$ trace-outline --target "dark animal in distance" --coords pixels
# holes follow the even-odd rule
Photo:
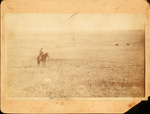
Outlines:
[[[115,44],[115,46],[119,46],[119,44]]]
[[[49,54],[48,53],[44,53],[46,54],[40,55],[37,57],[37,65],[39,68],[41,61],[42,63],[42,67],[46,67],[46,58],[48,57],[49,59]]]

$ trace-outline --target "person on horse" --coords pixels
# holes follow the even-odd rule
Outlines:
[[[40,65],[40,62],[42,62],[42,67],[46,67],[46,58],[48,57],[49,59],[49,55],[47,51],[47,53],[44,53],[43,48],[41,48],[39,55],[37,58],[37,67],[41,66]]]
[[[42,57],[44,54],[43,48],[41,48],[39,56],[40,56],[40,59],[42,59]]]

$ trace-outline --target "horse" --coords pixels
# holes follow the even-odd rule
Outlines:
[[[48,57],[49,59],[49,54],[47,53],[40,55],[37,57],[37,64],[39,68],[41,61],[42,63],[42,67],[46,67],[46,58]]]

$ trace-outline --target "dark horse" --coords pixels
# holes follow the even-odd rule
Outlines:
[[[50,54],[46,53],[42,55],[39,55],[37,58],[37,65],[40,66],[41,61],[42,63],[42,67],[46,67],[46,58],[48,57],[49,59],[49,55]]]

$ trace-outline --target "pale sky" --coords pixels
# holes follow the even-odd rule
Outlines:
[[[106,50],[111,50],[107,52],[110,53],[110,58],[112,57],[112,53],[111,49],[115,46],[111,44],[108,46],[108,41],[115,42],[115,41],[119,42],[123,41],[117,39],[127,39],[124,41],[130,41],[130,34],[132,31],[127,32],[126,36],[124,37],[121,36],[111,37],[109,35],[104,38],[100,34],[107,30],[111,31],[116,30],[144,30],[144,15],[138,14],[84,14],[78,13],[74,15],[72,14],[26,14],[5,14],[5,36],[8,42],[7,52],[10,54],[16,54],[25,56],[30,54],[35,57],[39,54],[39,50],[44,47],[44,51],[50,53],[51,58],[71,58],[71,59],[75,57],[80,59],[88,56],[91,58],[95,57],[100,59],[104,57],[108,54],[101,51],[105,47]],[[138,39],[136,41],[142,37],[141,32],[138,34],[133,34],[132,40]],[[100,35],[98,36],[93,35],[94,31],[95,33]],[[70,32],[78,32],[77,34],[73,34]],[[91,32],[93,36],[89,35]],[[123,33],[125,32],[120,31]],[[75,40],[72,39],[75,38]],[[98,54],[102,53],[104,54]]]
[[[34,31],[38,32],[60,32],[58,31],[67,32],[71,32],[90,31],[117,30],[144,30],[144,15],[140,14],[95,14],[90,13],[88,14],[84,13],[68,14],[35,14],[37,13],[30,14],[32,13],[24,14],[26,13],[18,14],[6,14],[5,17],[5,29],[6,31],[9,30],[17,32],[15,33],[24,31],[26,32],[30,31],[30,32]]]

